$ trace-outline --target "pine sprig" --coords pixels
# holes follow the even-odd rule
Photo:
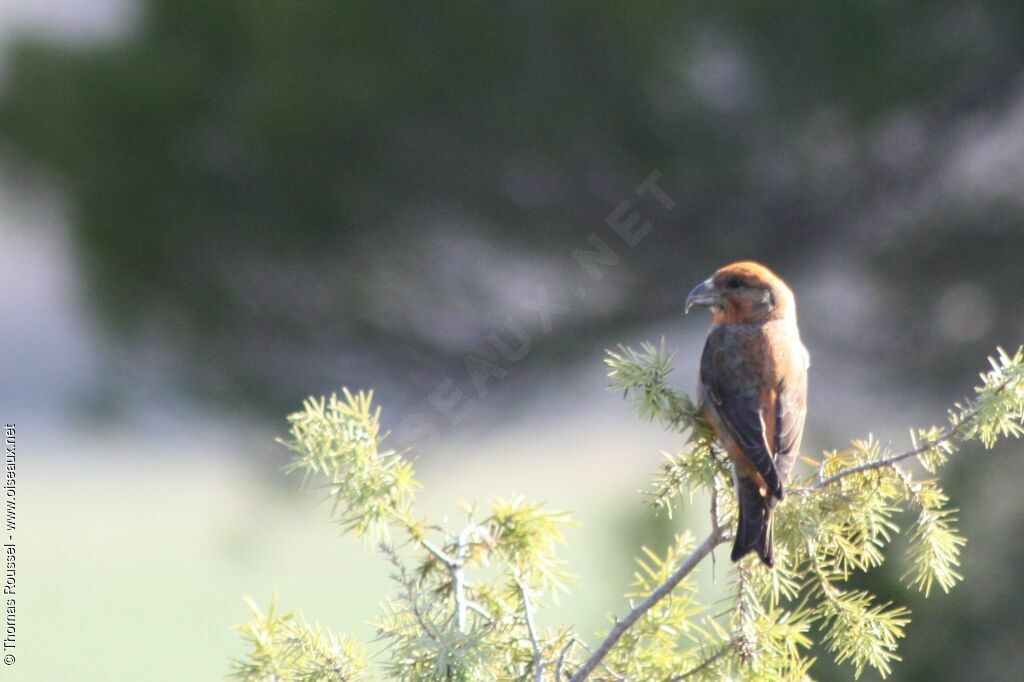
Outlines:
[[[891,674],[891,662],[901,660],[896,653],[898,640],[904,637],[904,630],[909,621],[910,610],[888,604],[877,604],[874,596],[867,592],[858,590],[842,591],[825,582],[823,586],[824,599],[819,609],[825,632],[824,641],[827,649],[835,654],[836,663],[842,663],[848,660],[853,664],[856,678],[869,666],[877,670],[883,678]]]
[[[328,399],[307,399],[303,410],[288,416],[291,438],[280,442],[295,453],[291,463],[285,468],[286,473],[301,471],[306,482],[318,475],[327,481],[324,485],[332,505],[332,514],[343,531],[372,542],[387,540],[389,526],[409,516],[414,495],[421,485],[415,480],[412,465],[399,452],[381,447],[385,436],[380,433],[380,409],[372,407],[372,392],[352,394],[346,388],[341,399],[332,394]]]
[[[1024,434],[1024,346],[1011,356],[1002,348],[997,348],[997,356],[989,358],[991,370],[980,375],[983,384],[975,388],[974,400],[956,404],[951,414],[951,423],[963,430],[965,439],[978,438],[986,448],[992,448],[999,438],[1011,437],[1018,438]]]
[[[637,415],[643,421],[657,421],[670,430],[684,431],[692,426],[697,416],[695,406],[688,396],[669,387],[665,381],[671,372],[674,354],[667,352],[663,338],[660,347],[644,342],[639,351],[620,345],[617,351],[607,351],[605,362],[609,368],[608,374],[612,390],[622,391],[625,397],[630,400]]]
[[[529,503],[518,495],[506,500],[500,497],[491,501],[491,513],[485,524],[490,530],[490,541],[495,555],[506,562],[535,589],[556,599],[559,591],[566,592],[573,577],[564,570],[564,562],[556,554],[557,548],[565,544],[564,531],[574,524],[568,514],[560,511],[546,510],[542,505]]]
[[[955,527],[957,510],[946,507],[948,500],[934,479],[915,483],[907,481],[920,512],[912,528],[908,553],[910,567],[904,574],[902,579],[929,597],[933,585],[937,582],[945,593],[964,578],[958,571],[961,548],[966,544],[966,539],[958,533]]]
[[[310,625],[296,612],[279,614],[277,608],[277,596],[273,595],[266,614],[252,600],[247,600],[252,616],[252,622],[237,628],[247,643],[251,653],[246,660],[234,662],[231,678],[244,682],[264,682],[268,680],[287,680],[291,682],[357,682],[367,678],[369,664],[364,647],[349,638],[337,635],[318,625]]]

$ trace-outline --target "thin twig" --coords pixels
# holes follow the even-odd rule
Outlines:
[[[748,590],[750,583],[750,565],[741,563],[736,565],[737,577],[736,584],[737,592],[735,610],[738,632],[734,639],[742,661],[747,664],[753,663],[756,656],[757,646],[757,635],[753,621],[757,617],[750,602],[751,596]]]
[[[806,494],[823,488],[849,476],[876,469],[892,466],[901,461],[921,454],[962,437],[964,431],[973,426],[979,414],[979,408],[975,405],[971,409],[961,412],[956,419],[956,423],[947,427],[935,438],[927,441],[916,447],[906,451],[868,462],[846,469],[826,478],[821,478],[813,485],[792,491],[798,494]],[[1000,383],[994,390],[995,395],[1001,394],[1015,381],[1012,377]]]
[[[480,606],[467,600],[463,567],[468,549],[470,535],[477,531],[477,525],[470,523],[459,534],[456,541],[455,557],[453,557],[426,538],[418,538],[418,543],[438,559],[449,571],[452,577],[453,591],[455,603],[456,630],[465,634],[467,625],[467,609],[472,609],[489,620],[493,620],[489,614]]]
[[[908,450],[842,470],[807,487],[794,490],[795,494],[806,494],[829,486],[847,477],[869,471],[892,466],[901,461],[921,454],[956,439],[964,429],[966,424],[976,415],[972,413],[963,421],[954,426],[948,427],[936,438],[923,443],[917,447]]]
[[[712,655],[693,668],[680,675],[672,677],[666,682],[678,682],[697,674],[715,663],[732,650],[736,645],[736,640],[731,640],[721,647]]]
[[[849,476],[894,465],[903,460],[922,454],[961,437],[964,431],[973,425],[979,414],[979,409],[976,405],[961,413],[957,418],[955,424],[947,427],[935,438],[927,441],[914,448],[899,453],[851,467],[826,478],[820,479],[813,485],[793,491],[798,494],[806,494],[823,488]],[[994,391],[995,396],[1001,393],[1013,383],[1012,379],[1007,379],[999,384]]]
[[[395,568],[397,572],[393,577],[404,589],[414,617],[421,628],[431,639],[438,640],[438,635],[421,613],[418,606],[418,596],[415,591],[412,581],[409,577],[403,564],[394,547],[382,541],[379,545],[380,551],[385,555]]]
[[[445,565],[448,569],[453,570],[456,566],[456,561],[440,548],[427,539],[423,538],[418,540],[419,544],[426,549]]]
[[[710,496],[710,514],[713,528],[719,527],[718,512],[718,494],[717,481],[713,481]],[[716,570],[717,566],[714,551],[711,552],[712,572],[712,583],[716,585]]]
[[[634,608],[622,619],[618,620],[607,637],[571,678],[571,682],[581,682],[587,678],[608,654],[627,630],[642,616],[660,601],[670,594],[677,585],[696,568],[703,559],[718,545],[726,540],[726,528],[716,524],[704,541],[684,560],[677,571]]]
[[[515,578],[522,599],[524,610],[526,624],[533,651],[533,657],[532,666],[534,673],[535,682],[543,682],[543,668],[542,651],[535,624],[534,618],[533,607],[528,592],[528,588],[520,578]]]
[[[459,534],[456,547],[455,563],[450,566],[453,580],[453,590],[455,602],[456,620],[456,628],[459,633],[465,633],[467,625],[467,603],[463,565],[465,560],[470,534],[476,531],[475,524],[469,524]]]
[[[628,682],[625,676],[617,672],[607,665],[607,663],[602,662],[600,666],[608,675],[618,682]],[[579,646],[592,655],[595,651],[581,639],[576,639]],[[569,675],[570,682],[573,676]]]
[[[492,624],[494,623],[495,619],[489,612],[476,602],[467,599],[466,605],[467,609],[474,611]]]
[[[565,660],[573,645],[577,643],[578,639],[574,636],[571,636],[568,642],[562,649],[558,658],[555,670],[555,682],[561,682]]]

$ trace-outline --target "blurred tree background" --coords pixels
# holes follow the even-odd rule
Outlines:
[[[349,386],[374,386],[399,417],[448,377],[468,396],[466,356],[501,362],[487,339],[513,319],[531,339],[526,375],[543,378],[630,334],[678,319],[686,291],[724,261],[756,257],[794,281],[818,377],[830,357],[898,376],[939,407],[972,383],[978,360],[999,344],[1015,349],[1024,335],[1020,298],[1024,229],[1024,4],[1009,1],[860,3],[528,2],[503,5],[304,1],[253,4],[237,0],[152,0],[140,3],[126,32],[100,41],[66,42],[25,32],[8,40],[0,85],[0,145],[10,186],[53,184],[68,201],[73,242],[88,285],[88,302],[127,359],[144,370],[155,355],[176,383],[204,401],[277,418],[304,396]],[[919,607],[899,679],[964,679],[965,652],[995,680],[1009,659],[1022,664],[1019,590],[1006,588],[1023,547],[1018,540],[1001,551],[971,554],[965,573],[989,578]],[[971,543],[1023,535],[1020,503],[964,519]],[[607,224],[623,200],[655,224],[650,236],[628,251]],[[595,282],[571,255],[595,234],[614,246],[621,261]],[[975,503],[1009,456],[980,470],[961,464],[951,492]],[[654,169],[675,206],[668,212],[633,191]],[[550,329],[535,308],[538,284],[558,312]],[[832,423],[812,397],[812,427],[827,436]],[[489,404],[495,412],[524,396],[523,388]]]
[[[216,397],[244,392],[281,410],[322,380],[325,365],[358,384],[377,380],[384,366],[402,383],[430,389],[512,311],[529,281],[550,281],[553,298],[576,288],[570,253],[604,225],[610,211],[654,168],[678,206],[615,272],[617,282],[590,305],[575,307],[537,350],[536,360],[577,358],[579,337],[603,338],[627,325],[678,314],[684,289],[714,266],[742,252],[789,271],[819,264],[825,251],[868,265],[885,298],[875,325],[844,351],[900,358],[901,368],[927,370],[991,351],[991,336],[1012,342],[1021,331],[1020,315],[997,315],[1017,294],[1024,240],[1020,153],[1024,148],[1024,6],[1011,2],[828,3],[520,3],[503,7],[360,2],[247,3],[234,0],[159,0],[143,3],[136,29],[109,44],[68,47],[26,37],[12,46],[0,109],[0,131],[10,152],[49,171],[74,202],[75,224],[98,310],[122,333],[159,327],[162,350],[183,356],[188,385]],[[898,322],[915,316],[915,329],[933,318],[943,295],[954,309],[945,334],[904,335]],[[982,334],[959,328],[965,316],[985,326]]]

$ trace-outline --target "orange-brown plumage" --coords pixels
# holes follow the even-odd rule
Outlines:
[[[785,485],[799,450],[806,410],[808,355],[800,339],[793,294],[782,280],[761,264],[747,261],[724,266],[693,290],[687,300],[687,310],[695,304],[712,308],[713,317],[701,360],[699,394],[702,412],[731,459],[741,514],[731,558],[735,561],[755,550],[767,565],[772,566],[771,512],[774,505],[785,497]]]

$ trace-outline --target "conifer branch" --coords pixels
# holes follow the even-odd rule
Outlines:
[[[464,563],[470,534],[475,531],[475,525],[469,523],[458,536],[455,561],[450,566],[452,576],[456,618],[456,628],[459,633],[466,633],[467,599],[465,585]]]
[[[674,573],[645,599],[636,606],[624,617],[618,620],[603,642],[595,649],[591,655],[570,678],[571,682],[583,682],[603,660],[629,628],[642,616],[673,591],[675,587],[695,569],[718,545],[723,543],[728,539],[725,526],[716,525],[705,539],[691,553],[681,564],[678,570]]]
[[[911,449],[847,468],[825,478],[821,478],[815,483],[807,487],[794,490],[794,494],[807,494],[822,489],[848,477],[870,471],[893,466],[899,462],[922,454],[956,440],[966,428],[966,424],[976,416],[976,411],[972,411],[966,420],[943,430],[938,437]]]
[[[685,533],[663,557],[644,547],[626,615],[615,621],[603,641],[593,650],[566,628],[546,639],[537,629],[535,595],[558,594],[568,578],[555,551],[571,518],[518,497],[492,500],[487,518],[474,521],[475,505],[467,508],[468,523],[458,534],[413,517],[412,501],[420,486],[404,453],[384,448],[378,412],[368,392],[306,401],[302,410],[290,416],[291,439],[281,442],[295,453],[289,470],[325,480],[333,516],[345,532],[375,543],[396,568],[395,579],[403,591],[386,606],[377,626],[380,641],[387,641],[383,677],[414,682],[439,679],[525,679],[540,682],[552,671],[556,682],[582,682],[589,678],[682,680],[753,674],[766,679],[806,679],[813,663],[811,627],[818,623],[821,643],[837,663],[849,662],[857,676],[870,667],[884,677],[891,672],[910,612],[849,584],[850,575],[879,565],[897,528],[891,517],[902,510],[914,509],[918,516],[909,533],[907,584],[927,595],[934,584],[946,591],[963,578],[957,570],[965,539],[957,533],[955,512],[936,477],[918,480],[899,462],[916,457],[932,477],[964,441],[979,440],[988,449],[1003,437],[1024,437],[1024,349],[1011,356],[1000,349],[971,399],[954,405],[946,426],[912,431],[912,448],[891,454],[871,438],[825,454],[817,472],[795,482],[792,497],[777,509],[774,570],[749,561],[738,567],[731,619],[725,624],[712,617],[696,620],[704,610],[689,576],[729,535],[737,509],[726,463],[715,452],[714,437],[694,401],[666,384],[672,357],[664,348],[645,345],[639,353],[625,347],[608,356],[613,387],[628,395],[638,415],[685,434],[685,454],[671,455],[654,483],[653,506],[668,512],[699,489],[710,493],[711,532],[697,547]],[[266,614],[253,607],[252,623],[241,628],[251,653],[233,666],[233,677],[246,682],[366,679],[373,659],[360,644],[303,620],[300,613],[277,614],[275,600]],[[419,563],[415,572],[408,572],[387,537],[396,528],[414,545]],[[478,566],[495,566],[498,575],[469,584],[467,572]],[[467,617],[470,610],[487,622],[483,628]],[[680,647],[680,636],[691,639],[697,647]],[[436,532],[443,538],[435,544],[427,536]]]
[[[561,651],[558,658],[555,669],[555,678],[556,682],[561,682],[563,674],[563,670],[566,659],[574,645],[578,644],[578,640],[575,636],[571,636]]]
[[[429,540],[425,538],[422,538],[417,541],[421,546],[437,558],[444,566],[450,570],[454,570],[457,566],[456,560],[452,558],[445,552]]]
[[[956,442],[976,429],[983,405],[975,404],[952,415],[952,423],[933,437],[910,449],[842,470],[818,481],[809,487],[794,491],[798,494],[803,494],[824,488],[850,476],[894,465],[901,461],[924,454],[930,451],[941,449]],[[1007,391],[1021,382],[1021,369],[1018,363],[1004,378],[993,386],[984,387],[982,391],[988,390],[992,398],[1000,398]],[[993,360],[994,371],[998,372],[1001,367]],[[1000,348],[1001,357],[1011,360]],[[1021,353],[1020,350],[1014,359],[1019,363]]]
[[[515,579],[522,601],[525,621],[533,652],[532,666],[535,682],[543,682],[543,670],[542,651],[535,624],[533,607],[531,602],[526,584],[517,576]]]

